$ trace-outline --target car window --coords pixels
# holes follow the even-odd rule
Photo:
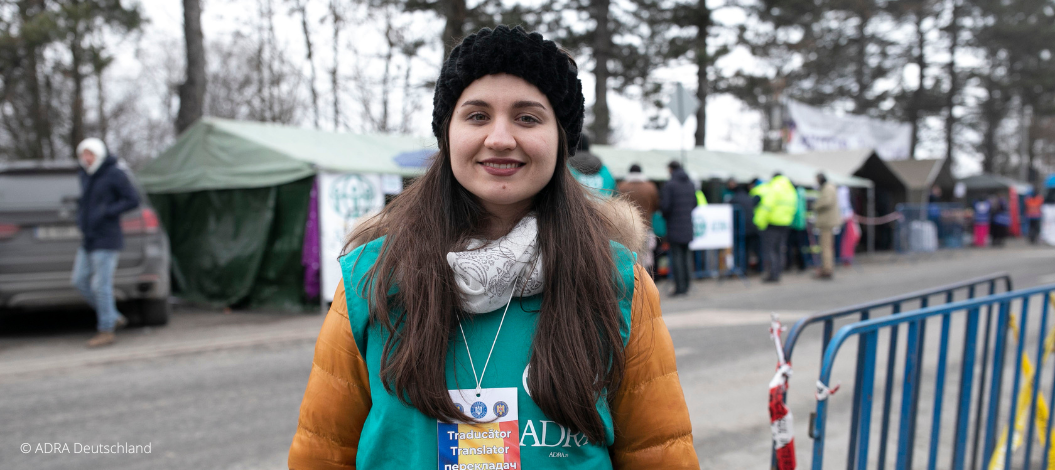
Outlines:
[[[0,174],[0,210],[56,208],[60,207],[64,204],[73,204],[80,195],[80,186],[76,173],[58,174]]]

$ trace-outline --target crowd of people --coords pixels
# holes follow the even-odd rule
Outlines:
[[[964,245],[1001,247],[1005,245],[1007,238],[1015,236],[1026,236],[1031,244],[1039,243],[1041,230],[1042,208],[1045,203],[1043,192],[1040,187],[1032,194],[1020,196],[1013,194],[991,194],[965,199],[964,203],[941,203],[941,190],[935,186],[930,195],[926,211],[926,218],[935,224],[943,246],[960,246]],[[962,232],[965,236],[959,239]]]
[[[746,185],[729,178],[721,195],[721,202],[735,206],[744,223],[735,225],[735,238],[743,243],[746,256],[740,260],[746,270],[760,272],[763,282],[772,283],[779,282],[784,269],[797,266],[799,270],[815,269],[817,279],[832,279],[835,265],[835,233],[844,223],[835,186],[822,174],[817,175],[816,196],[811,207],[804,187],[794,185],[786,176],[776,172],[770,180],[764,182],[757,178]],[[707,199],[699,184],[695,183],[678,161],[668,163],[670,178],[660,188],[642,174],[641,167],[635,164],[630,167],[626,177],[611,190],[599,185],[601,178],[591,180],[574,172],[581,183],[593,188],[603,196],[619,196],[633,202],[640,210],[650,229],[648,251],[641,261],[654,276],[670,278],[672,285],[670,296],[687,295],[693,274],[703,270],[688,244],[694,239],[692,213],[696,207],[707,204]],[[596,160],[594,174],[611,174],[587,149],[581,159]]]
[[[730,178],[721,192],[721,202],[735,206],[744,223],[734,223],[736,244],[742,245],[744,256],[728,258],[724,249],[719,259],[741,264],[740,273],[759,273],[764,283],[778,282],[786,269],[815,270],[815,279],[832,280],[837,259],[850,259],[861,236],[860,228],[849,220],[853,214],[847,188],[837,188],[821,173],[817,175],[817,184],[811,188],[795,185],[786,176],[776,173],[767,182],[757,178],[746,184]],[[643,262],[655,277],[671,279],[670,295],[677,296],[687,294],[692,276],[701,277],[705,271],[703,257],[688,248],[693,236],[692,213],[695,208],[708,203],[699,183],[691,178],[676,160],[668,165],[671,178],[660,187],[643,176],[639,164],[632,165],[626,178],[614,190],[600,193],[628,198],[640,208],[652,231],[648,254]],[[941,201],[941,188],[934,187],[929,199],[920,209],[924,217],[934,223],[937,238],[944,244],[949,235],[949,213],[957,213],[955,238],[959,239],[959,225],[963,224],[967,238],[965,242],[978,246],[1003,246],[1008,237],[1023,235],[1034,245],[1039,242],[1044,197],[1040,192],[1022,198],[993,195],[978,198],[952,212]],[[897,218],[888,218],[881,224],[892,224]]]

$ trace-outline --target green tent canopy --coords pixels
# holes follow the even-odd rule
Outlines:
[[[422,168],[397,164],[395,158],[402,154],[436,150],[435,140],[401,135],[357,135],[291,127],[274,124],[236,121],[206,117],[184,132],[176,142],[138,172],[138,179],[148,193],[181,193],[206,190],[268,187],[291,182],[311,176],[321,169],[325,171],[394,174],[408,176],[421,174]]]
[[[409,162],[420,162],[435,152],[435,140],[404,136],[364,135],[327,132],[268,124],[203,118],[180,136],[176,142],[138,172],[137,177],[148,194],[171,241],[173,286],[177,295],[189,301],[211,305],[296,310],[306,309],[314,303],[305,294],[305,269],[302,258],[315,174],[319,171],[420,175],[420,165],[399,165],[396,157],[409,156]]]

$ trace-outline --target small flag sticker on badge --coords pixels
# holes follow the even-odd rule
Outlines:
[[[501,388],[499,389],[482,389],[478,398],[475,389],[449,391],[453,401],[460,411],[468,409],[472,417],[483,422],[474,424],[438,422],[438,470],[455,469],[492,468],[520,469],[519,431],[516,388]],[[496,464],[479,466],[475,464]]]

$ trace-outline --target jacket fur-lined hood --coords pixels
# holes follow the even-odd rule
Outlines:
[[[613,228],[613,233],[609,234],[609,238],[623,245],[640,256],[644,251],[648,250],[647,244],[648,228],[639,209],[630,201],[622,197],[617,196],[596,201],[597,206],[602,215],[608,218]]]

